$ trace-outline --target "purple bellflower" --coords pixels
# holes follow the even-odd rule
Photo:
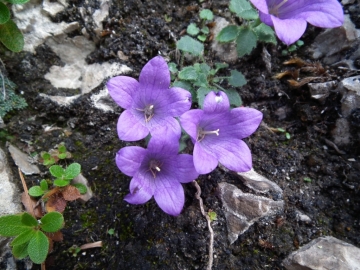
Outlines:
[[[274,27],[277,37],[286,44],[289,45],[297,41],[302,36],[306,29],[307,22],[315,26],[325,28],[333,28],[341,26],[344,20],[342,5],[336,0],[250,0],[254,6],[258,9],[261,21],[270,26]]]
[[[118,121],[117,128],[119,139],[126,141],[135,141],[145,138],[149,133],[153,133],[158,127],[167,127],[172,130],[179,138],[181,134],[181,128],[178,122],[174,117],[180,116],[180,115],[191,108],[191,96],[190,92],[178,87],[169,88],[170,84],[170,72],[166,62],[160,55],[150,60],[143,68],[139,77],[139,81],[127,76],[118,76],[108,80],[107,87],[110,95],[119,106],[125,109],[120,116]]]
[[[173,132],[166,129],[158,129],[150,140],[147,149],[136,146],[125,147],[119,150],[116,156],[116,163],[119,169],[125,174],[132,177],[130,184],[130,194],[126,195],[124,199],[131,204],[142,204],[148,201],[153,196],[158,205],[165,213],[175,216],[179,215],[184,205],[184,191],[181,183],[188,183],[196,179],[199,176],[195,169],[192,156],[187,154],[178,154],[179,146],[179,139]]]
[[[196,109],[185,112],[180,118],[180,122],[183,128],[190,136],[194,144],[193,158],[196,171],[200,174],[206,174],[215,169],[219,162],[229,169],[238,172],[242,172],[249,171],[252,167],[252,159],[250,150],[246,144],[242,139],[252,134],[258,127],[262,119],[262,113],[256,109],[240,107],[241,108],[230,109],[229,99],[225,93],[221,91],[217,93],[212,91],[205,97],[203,109]]]

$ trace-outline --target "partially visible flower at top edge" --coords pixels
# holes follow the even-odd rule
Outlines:
[[[254,6],[258,9],[261,21],[270,26],[274,27],[276,34],[280,40],[289,45],[299,40],[305,31],[306,30],[307,22],[315,26],[325,28],[333,28],[341,26],[344,20],[343,10],[341,4],[336,0],[250,0]]]
[[[227,168],[237,172],[244,172],[249,171],[252,167],[252,159],[250,150],[246,144],[242,139],[252,134],[258,127],[262,119],[262,113],[256,109],[243,107],[230,109],[229,99],[225,93],[221,91],[217,93],[212,91],[205,97],[203,109],[196,109],[186,112],[180,116],[180,122],[183,128],[190,136],[194,144],[193,158],[195,167],[198,173],[203,174],[209,173],[216,168],[219,162]]]
[[[117,128],[119,139],[126,141],[136,141],[144,138],[158,128],[165,126],[172,130],[179,138],[181,134],[181,128],[178,122],[174,117],[180,116],[180,115],[191,108],[191,96],[190,92],[178,87],[169,88],[170,84],[170,72],[166,62],[160,55],[150,60],[143,68],[139,77],[139,82],[133,78],[126,76],[118,76],[108,80],[107,87],[110,95],[119,106],[125,109],[120,116],[118,121]]]
[[[153,196],[158,205],[165,213],[175,216],[179,215],[184,205],[184,191],[181,183],[188,183],[196,179],[199,176],[195,169],[192,156],[187,154],[178,154],[179,144],[179,139],[171,130],[165,129],[158,129],[151,138],[146,149],[136,146],[125,147],[119,150],[116,155],[116,163],[119,169],[125,174],[132,177],[130,184],[130,194],[126,195],[124,200],[132,204],[142,204],[148,201]]]

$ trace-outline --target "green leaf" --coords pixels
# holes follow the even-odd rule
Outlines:
[[[215,63],[215,69],[212,69],[210,72],[211,75],[215,75],[220,69],[227,68],[229,65],[225,63]]]
[[[51,157],[50,153],[46,152],[42,152],[41,155],[41,157],[45,160],[46,159],[50,159]]]
[[[59,153],[58,156],[59,159],[65,159],[67,157],[67,153]]]
[[[209,84],[208,83],[207,77],[204,73],[200,73],[198,78],[197,81],[194,82],[194,85],[200,87],[210,88]]]
[[[235,87],[240,87],[246,84],[247,82],[243,74],[240,72],[236,70],[231,70],[231,75],[228,79],[229,84]]]
[[[73,179],[80,174],[81,170],[81,165],[78,163],[71,163],[65,170],[65,174],[64,178],[67,179]]]
[[[227,95],[229,99],[230,105],[232,105],[236,107],[240,107],[242,105],[242,101],[240,96],[238,92],[236,90],[232,89],[225,89],[224,91]]]
[[[201,55],[204,49],[204,45],[200,42],[194,39],[189,36],[184,36],[178,41],[176,45],[178,49],[182,51],[187,52],[195,56],[197,56]]]
[[[298,40],[298,42],[297,40],[295,44],[300,47],[304,45],[304,42],[302,40]]]
[[[64,176],[65,172],[65,171],[61,166],[57,165],[54,165],[50,167],[49,170],[52,176],[59,178],[62,178]]]
[[[291,52],[296,51],[297,47],[295,44],[292,44],[289,48],[288,46],[288,51]]]
[[[177,73],[178,71],[177,66],[174,62],[170,62],[169,64],[168,62],[168,67],[170,72],[173,73]]]
[[[276,129],[280,132],[284,132],[283,133],[286,131],[282,128],[278,128]]]
[[[216,40],[220,42],[230,42],[234,40],[235,40],[238,35],[239,31],[239,27],[235,25],[231,25],[224,27],[216,37]]]
[[[191,93],[192,97],[192,102],[196,103],[197,101],[196,95],[196,91],[195,91],[190,83],[185,81],[176,81],[173,83],[173,87],[179,87],[189,91]]]
[[[213,90],[208,88],[202,87],[200,87],[197,91],[197,96],[198,104],[202,109],[203,107],[203,105],[205,97],[208,93],[212,91]]]
[[[44,194],[44,190],[39,186],[35,186],[31,187],[28,191],[29,195],[33,197],[38,197],[43,195]]]
[[[45,166],[49,166],[54,164],[55,163],[55,159],[52,157],[48,158],[50,159],[44,159],[43,164]]]
[[[192,23],[188,25],[187,30],[187,34],[191,35],[192,36],[193,36],[197,35],[200,31],[200,30],[196,25],[195,23]]]
[[[0,27],[0,40],[4,45],[6,48],[14,52],[19,52],[23,49],[24,43],[24,38],[21,32],[16,25],[10,18],[5,24],[1,24]]]
[[[238,17],[248,20],[254,20],[258,18],[258,13],[251,5],[247,0],[231,0],[229,7],[229,8],[232,12],[236,13]]]
[[[217,216],[216,212],[210,211],[209,210],[208,215],[210,219],[210,221],[212,221],[217,220]]]
[[[13,4],[23,4],[29,2],[29,0],[6,0],[6,2]]]
[[[58,212],[54,211],[55,212],[50,212],[45,215],[40,219],[41,223],[40,224],[41,229],[46,232],[56,232],[62,228],[64,223],[64,219],[62,214]]]
[[[312,179],[308,177],[304,177],[303,180],[306,182],[312,182]]]
[[[37,219],[28,213],[26,212],[24,212],[21,217],[21,223],[26,226],[33,227],[38,225],[38,223]]]
[[[200,41],[205,42],[207,37],[206,35],[198,35],[197,37]]]
[[[202,27],[200,31],[206,35],[210,33],[210,31],[208,27],[206,26],[203,27],[203,29]]]
[[[200,15],[199,13],[201,19],[206,20],[213,20],[214,16],[212,11],[208,9],[203,9],[200,13]]]
[[[29,242],[36,232],[34,229],[30,229],[30,228],[26,231],[25,231],[17,236],[11,243],[11,246],[15,246],[22,245]]]
[[[285,134],[285,136],[288,140],[292,137],[291,136],[287,131]]]
[[[28,250],[27,252],[28,244],[29,243],[25,243],[21,245],[16,245],[12,247],[12,252],[15,258],[16,257],[18,259],[22,259],[28,256]]]
[[[40,186],[43,191],[47,191],[48,189],[48,184],[46,180],[44,179],[43,178],[40,182]]]
[[[67,150],[64,144],[59,144],[58,149],[59,153],[66,153]]]
[[[253,30],[257,36],[258,40],[262,42],[269,43],[271,43],[275,45],[277,44],[277,41],[276,36],[274,31],[270,26],[266,25],[263,23],[260,24],[254,28],[253,29]]]
[[[8,237],[11,236],[16,236],[29,229],[29,226],[24,225],[21,221],[22,215],[23,214],[18,214],[16,215],[8,215],[0,217],[0,235]]]
[[[60,179],[55,179],[54,181],[54,185],[60,187],[64,187],[70,184],[70,180]]]
[[[80,183],[76,183],[78,184],[73,184],[73,186],[74,186],[79,190],[80,194],[85,194],[87,191],[87,187],[84,185]]]
[[[239,57],[241,57],[247,54],[250,54],[257,44],[257,37],[253,31],[247,28],[241,28],[239,32],[239,34],[236,40],[237,46],[237,52]]]
[[[8,8],[4,3],[0,2],[0,24],[3,24],[7,22],[10,18],[10,12]]]
[[[46,258],[48,253],[49,245],[49,241],[45,234],[44,233],[40,231],[36,231],[33,238],[30,241],[28,245],[28,253],[31,260],[35,263],[40,264],[45,261]]]
[[[194,81],[198,78],[198,74],[196,68],[192,66],[187,66],[189,67],[184,67],[179,73],[179,75],[178,75],[181,80]]]

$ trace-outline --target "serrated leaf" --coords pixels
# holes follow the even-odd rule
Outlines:
[[[73,184],[73,186],[74,186],[79,190],[80,194],[85,194],[87,191],[87,187],[84,185],[80,183],[76,183],[78,184]]]
[[[199,15],[201,19],[206,20],[213,20],[214,16],[212,11],[208,9],[203,9],[200,13]]]
[[[197,34],[201,31],[200,30],[195,23],[192,23],[188,25],[187,30],[187,34],[188,34],[192,36],[198,35]]]
[[[197,56],[201,55],[204,49],[204,45],[200,42],[194,39],[189,36],[184,36],[176,43],[177,49],[187,52],[195,56]]]
[[[231,75],[228,79],[229,84],[235,87],[240,87],[246,84],[247,82],[243,74],[240,72],[236,70],[231,70]]]
[[[211,75],[215,75],[220,69],[227,68],[229,65],[225,63],[215,63],[215,69],[212,69],[210,72]]]
[[[17,236],[11,243],[11,247],[12,246],[22,245],[29,242],[36,232],[34,229],[30,229],[30,228],[26,231],[25,231]]]
[[[277,44],[277,41],[276,36],[274,31],[270,26],[266,25],[263,23],[262,23],[257,26],[258,27],[253,28],[253,30],[257,36],[258,40],[262,42],[271,43],[275,45]]]
[[[197,80],[194,83],[195,86],[209,88],[209,86],[208,82],[207,77],[204,73],[200,73]]]
[[[0,2],[0,24],[3,24],[7,22],[10,18],[10,12],[8,8],[4,3]]]
[[[198,104],[202,109],[203,107],[204,100],[206,95],[214,89],[204,88],[206,87],[201,87],[197,90],[197,94]]]
[[[14,52],[19,52],[23,49],[24,43],[24,38],[21,32],[16,25],[10,18],[6,23],[2,24],[0,24],[0,40],[4,45],[6,48]]]
[[[40,264],[45,261],[46,258],[48,253],[49,245],[49,241],[45,234],[44,233],[40,231],[36,231],[33,238],[29,242],[27,250],[30,258],[34,263]]]
[[[174,62],[170,62],[169,64],[168,62],[168,67],[170,72],[173,73],[177,73],[178,71],[177,66]]]
[[[40,226],[43,231],[48,232],[55,232],[59,230],[63,227],[64,221],[63,215],[61,213],[57,212],[51,212],[46,214],[40,219],[41,223]]]
[[[257,37],[254,32],[250,29],[246,28],[240,28],[239,34],[236,40],[237,45],[236,49],[237,49],[238,56],[241,57],[247,54],[250,54],[257,44]]]
[[[60,187],[64,187],[70,184],[70,180],[60,179],[55,179],[54,181],[54,185]]]
[[[48,184],[46,180],[44,179],[40,181],[40,187],[43,191],[47,191],[48,189]]]
[[[236,90],[232,89],[227,89],[223,91],[227,94],[227,95],[229,99],[230,105],[232,105],[236,107],[240,107],[242,105],[242,101],[240,96],[239,94]]]
[[[235,40],[238,35],[239,31],[239,27],[235,25],[230,25],[225,27],[224,27],[216,37],[216,40],[220,42],[230,42]]]
[[[18,214],[16,215],[8,215],[0,217],[0,235],[8,237],[12,236],[16,236],[29,229],[29,226],[24,225],[21,221],[22,215],[23,214]]]
[[[61,166],[57,165],[54,165],[50,167],[49,170],[52,176],[59,178],[62,178],[64,176],[65,172],[65,171]]]
[[[254,20],[258,18],[258,13],[251,5],[247,0],[231,0],[229,7],[229,8],[232,12],[236,13],[238,17],[248,20]]]
[[[64,178],[67,179],[71,180],[72,179],[79,175],[81,172],[81,165],[78,163],[71,163],[65,170],[65,174]]]
[[[42,195],[44,194],[44,190],[39,186],[35,186],[31,187],[28,191],[29,195],[33,197],[43,196]]]
[[[28,257],[28,252],[27,247],[28,249],[28,243],[25,243],[21,245],[16,245],[12,247],[12,252],[15,258],[16,257],[18,259],[22,259],[26,257],[27,255]]]
[[[187,66],[189,67],[184,67],[179,73],[179,75],[178,75],[181,80],[191,81],[195,81],[197,79],[198,75],[198,73],[194,66]]]
[[[37,219],[33,217],[33,216],[26,212],[24,212],[21,217],[21,223],[26,226],[33,227],[38,225],[38,223]]]
[[[23,4],[29,2],[29,0],[6,0],[6,2],[13,4]]]

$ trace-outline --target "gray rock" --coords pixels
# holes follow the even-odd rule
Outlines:
[[[298,250],[290,254],[283,262],[284,267],[289,270],[307,270],[311,269],[316,270],[356,270],[360,270],[360,249],[350,244],[330,236],[326,236],[315,239]]]
[[[310,91],[311,97],[318,100],[323,103],[329,95],[331,90],[336,86],[336,81],[327,81],[329,82],[319,83],[310,83],[308,84]]]
[[[34,164],[33,165],[30,161],[30,157],[26,154],[21,151],[17,148],[9,143],[8,144],[8,149],[15,163],[21,170],[25,175],[39,174],[40,172],[39,168]]]
[[[339,118],[336,120],[336,124],[335,127],[332,131],[333,141],[335,145],[339,146],[348,145],[350,142],[350,127],[349,122],[347,119],[343,118]]]
[[[224,182],[219,183],[219,195],[222,202],[227,223],[228,234],[228,238],[231,244],[235,242],[240,234],[242,234],[255,222],[261,218],[273,215],[283,210],[284,205],[284,201],[276,201],[260,196],[256,196],[252,194],[244,193],[235,186]]]
[[[77,184],[79,183],[85,185],[87,189],[87,192],[81,196],[79,200],[83,202],[87,202],[89,200],[93,197],[93,193],[90,186],[89,187],[88,180],[81,174],[80,174],[72,180],[72,184]]]
[[[343,116],[346,117],[350,115],[352,110],[356,108],[360,107],[360,76],[358,75],[359,76],[350,77],[345,79],[341,81],[337,89],[342,95],[341,103],[342,105],[341,109],[342,113]]]

